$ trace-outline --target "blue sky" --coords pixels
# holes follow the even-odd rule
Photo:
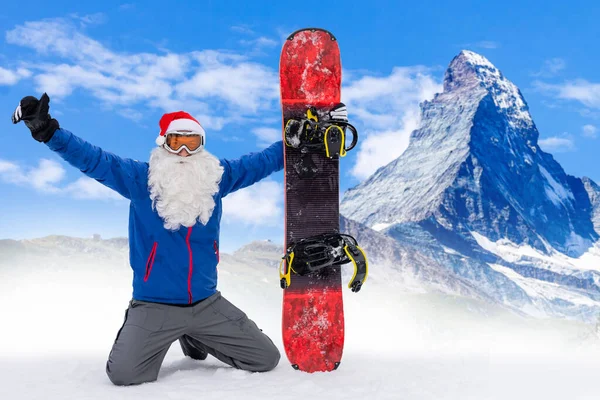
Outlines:
[[[0,109],[6,117],[0,119],[3,138],[0,148],[0,238],[29,238],[52,234],[87,236],[99,232],[103,237],[126,236],[128,203],[94,182],[87,179],[30,137],[24,125],[12,126],[9,116],[21,97],[46,90],[51,98],[51,111],[61,125],[89,141],[121,156],[147,160],[158,130],[157,122],[163,112],[183,109],[195,114],[207,130],[207,146],[216,156],[232,158],[261,149],[281,136],[277,76],[280,48],[287,33],[306,26],[329,28],[339,39],[344,71],[342,98],[348,105],[351,118],[361,130],[361,145],[342,162],[342,190],[355,185],[380,166],[397,157],[408,144],[408,135],[418,122],[418,103],[438,92],[445,67],[461,49],[470,49],[485,56],[522,90],[540,132],[543,148],[554,154],[569,174],[600,179],[597,163],[600,140],[600,60],[598,49],[600,7],[596,2],[522,1],[486,2],[381,2],[322,2],[309,7],[292,6],[289,2],[226,1],[178,2],[176,9],[165,8],[165,2],[103,2],[29,1],[26,10],[17,2],[4,3],[0,23]],[[282,172],[226,201],[222,231],[223,248],[228,252],[254,239],[270,239],[282,243]]]

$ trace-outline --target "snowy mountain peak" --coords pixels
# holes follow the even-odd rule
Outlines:
[[[469,50],[462,50],[459,54],[455,59],[460,59],[473,65],[477,65],[495,69],[494,65],[485,57],[479,54]]]
[[[444,92],[448,92],[462,88],[472,86],[473,83],[480,84],[484,79],[485,71],[488,71],[487,75],[491,77],[499,77],[500,73],[494,65],[486,58],[476,53],[467,50],[463,50],[453,59],[445,73],[444,80]]]
[[[360,185],[346,192],[340,209],[344,215],[378,231],[390,230],[397,224],[418,223],[428,227],[472,240],[470,232],[475,231],[494,241],[506,239],[518,244],[524,243],[545,252],[549,245],[568,254],[581,254],[598,238],[591,216],[593,187],[567,175],[552,156],[543,152],[537,144],[538,133],[519,89],[483,56],[464,50],[452,60],[445,74],[444,91],[422,105],[420,127],[412,133],[409,147],[398,159],[382,168]]]
[[[490,94],[498,108],[507,114],[509,123],[517,127],[528,128],[533,127],[533,121],[529,113],[528,107],[517,86],[504,77],[500,70],[495,67],[487,58],[471,51],[463,50],[453,59],[445,73],[444,82],[444,94],[459,90],[465,90],[474,91],[478,87]]]
[[[452,60],[445,74],[443,92],[422,104],[420,125],[411,135],[408,149],[397,159],[383,167],[361,184],[345,193],[340,210],[345,217],[358,222],[353,232],[360,237],[368,253],[397,253],[399,260],[390,260],[391,265],[406,263],[413,266],[424,279],[434,281],[446,289],[470,292],[472,287],[502,304],[508,304],[533,315],[550,314],[595,318],[600,308],[600,187],[590,180],[569,176],[554,158],[541,150],[538,144],[538,133],[521,92],[486,57],[464,50]],[[448,275],[436,271],[423,273],[430,265],[439,265]],[[399,248],[386,244],[382,237],[391,238],[399,244]]]

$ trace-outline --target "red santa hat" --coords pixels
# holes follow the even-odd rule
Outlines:
[[[156,145],[161,146],[165,144],[167,133],[174,133],[188,135],[201,135],[203,138],[203,143],[205,143],[205,131],[197,120],[188,113],[183,111],[178,111],[176,112],[164,114],[159,121],[160,131],[159,135],[156,139]]]

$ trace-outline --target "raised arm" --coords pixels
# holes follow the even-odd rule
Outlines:
[[[251,153],[236,160],[220,160],[224,168],[223,177],[221,183],[221,193],[223,197],[235,191],[251,185],[263,179],[272,173],[283,169],[284,164],[283,155],[283,142],[280,141],[273,144],[261,152]]]
[[[58,129],[47,143],[48,147],[55,152],[71,165],[77,168],[87,176],[112,189],[128,199],[135,197],[137,187],[144,187],[136,183],[143,178],[142,174],[146,171],[145,164],[131,159],[124,159],[102,149],[87,142],[64,129]]]
[[[39,100],[32,96],[23,98],[12,116],[13,124],[23,121],[30,130],[33,138],[40,142],[46,143],[48,147],[61,156],[67,162],[80,170],[89,177],[94,179],[129,199],[135,196],[135,188],[139,186],[135,183],[140,179],[144,179],[145,164],[129,159],[123,159],[87,142],[68,131],[60,128],[58,122],[48,114],[50,98],[44,93]]]

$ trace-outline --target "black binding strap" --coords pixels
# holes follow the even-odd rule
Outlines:
[[[346,234],[334,233],[315,236],[303,239],[289,246],[282,260],[282,266],[285,261],[285,272],[280,266],[280,273],[281,287],[284,289],[290,286],[290,276],[292,272],[298,275],[309,275],[331,266],[353,263],[355,272],[348,286],[353,292],[358,292],[366,280],[368,273],[368,262],[365,253],[358,245],[356,239]]]

